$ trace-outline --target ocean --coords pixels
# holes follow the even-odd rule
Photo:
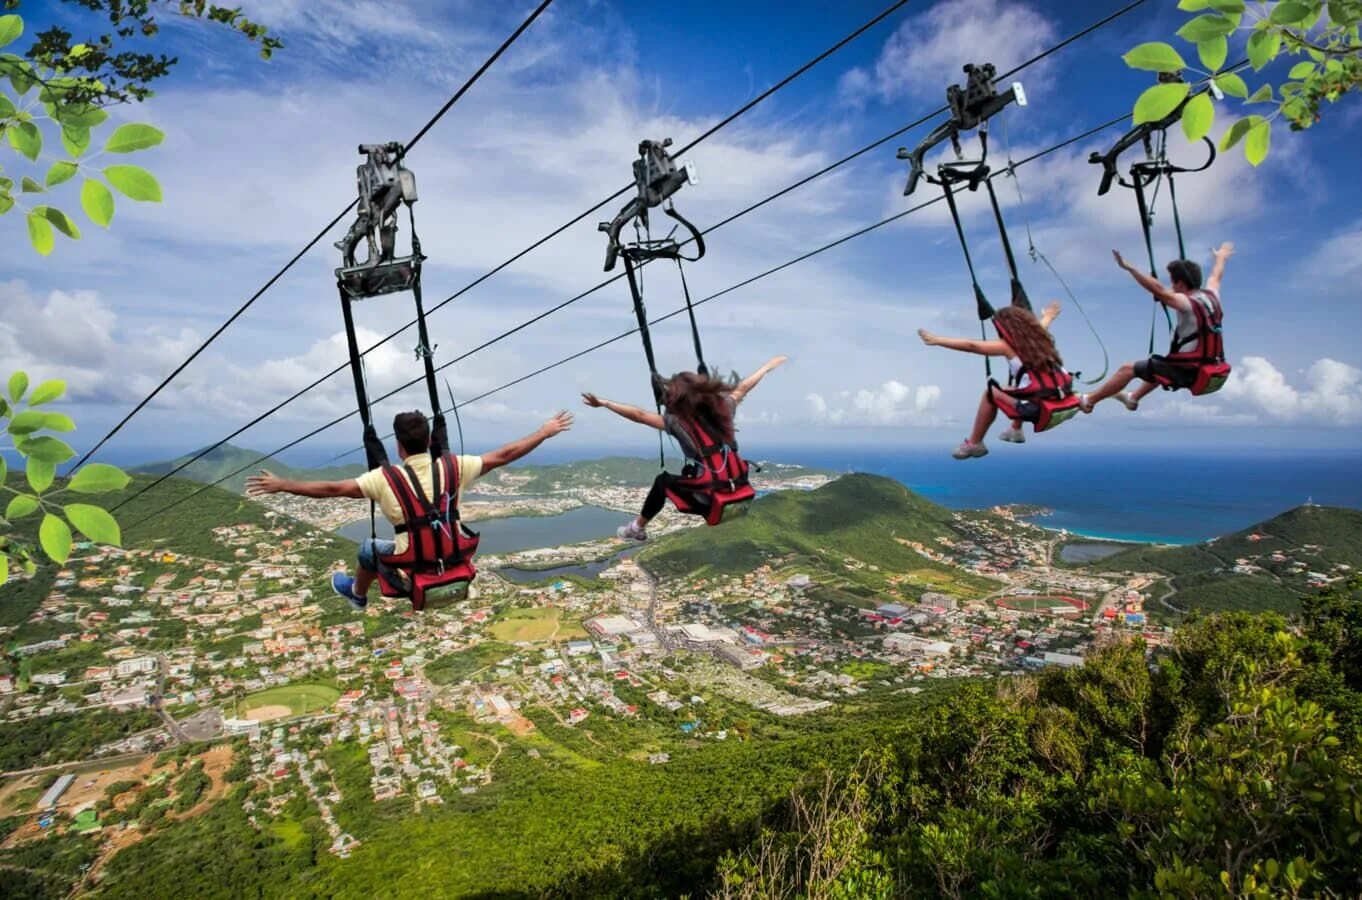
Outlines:
[[[763,457],[841,472],[858,471],[894,478],[930,500],[954,509],[985,508],[1001,504],[1038,505],[1054,511],[1036,523],[1092,537],[1145,542],[1193,543],[1250,526],[1305,503],[1362,508],[1362,453],[1334,451],[1255,451],[1113,450],[1059,451],[994,443],[988,458],[958,461],[949,456],[950,447],[895,450],[872,448],[761,448]]]

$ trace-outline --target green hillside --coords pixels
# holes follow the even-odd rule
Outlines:
[[[782,491],[757,499],[748,515],[717,528],[697,528],[668,539],[644,551],[639,557],[648,569],[662,575],[740,574],[771,560],[792,556],[813,559],[830,552],[888,569],[907,570],[937,567],[895,539],[912,540],[935,546],[938,537],[958,537],[951,512],[916,495],[896,481],[874,475],[854,474],[842,477],[813,492]]]
[[[1193,546],[1170,548],[1149,547],[1124,551],[1093,565],[1105,571],[1159,572],[1170,576],[1174,593],[1166,599],[1180,609],[1215,610],[1230,609],[1298,611],[1301,598],[1316,593],[1311,574],[1322,574],[1331,579],[1342,577],[1347,571],[1362,569],[1362,510],[1304,505],[1256,526]],[[1256,570],[1246,573],[1233,571],[1241,559]]]
[[[254,463],[262,454],[257,451],[224,444],[177,473],[176,477],[202,483],[213,483],[246,466],[250,467],[226,480],[221,486],[236,493],[243,492],[246,478],[262,467],[280,476],[297,480],[336,480],[354,477],[364,471],[363,464],[312,469],[293,467],[271,457],[260,463]],[[159,476],[173,470],[196,454],[187,454],[176,459],[134,467],[128,470],[133,473]]]

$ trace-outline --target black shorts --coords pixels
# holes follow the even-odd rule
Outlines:
[[[1033,400],[1017,395],[995,383],[990,386],[995,388],[1004,398],[993,397],[994,403],[1004,415],[1009,418],[1024,422],[1035,423],[1039,420],[1042,410],[1041,405]]]
[[[1133,367],[1136,377],[1151,384],[1166,384],[1175,389],[1189,389],[1196,380],[1197,367],[1175,364],[1163,356],[1155,355],[1146,360],[1136,362]]]

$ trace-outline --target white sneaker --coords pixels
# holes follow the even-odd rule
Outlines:
[[[1132,398],[1129,393],[1122,391],[1115,396],[1129,411],[1137,411],[1139,407],[1139,401]]]
[[[617,529],[617,536],[621,539],[642,542],[647,540],[648,536],[645,528],[639,527],[636,520],[635,520]]]
[[[1022,428],[1014,426],[1004,431],[999,435],[999,439],[1005,442],[1017,443],[1020,444],[1025,442],[1025,436]]]
[[[988,451],[985,445],[982,443],[975,444],[967,439],[951,453],[955,459],[962,460],[972,458],[979,458],[987,455]]]

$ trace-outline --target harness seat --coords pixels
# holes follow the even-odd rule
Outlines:
[[[410,599],[414,611],[442,608],[466,599],[469,584],[477,577],[473,559],[479,545],[479,535],[462,525],[457,507],[460,473],[459,463],[446,452],[432,459],[432,501],[428,500],[415,474],[409,466],[404,466],[406,477],[394,466],[384,466],[382,472],[402,508],[404,520],[394,531],[408,534],[408,546],[403,552],[380,556],[381,561],[405,574],[409,583],[404,586],[390,584],[386,579],[379,579],[381,593],[386,597]]]

